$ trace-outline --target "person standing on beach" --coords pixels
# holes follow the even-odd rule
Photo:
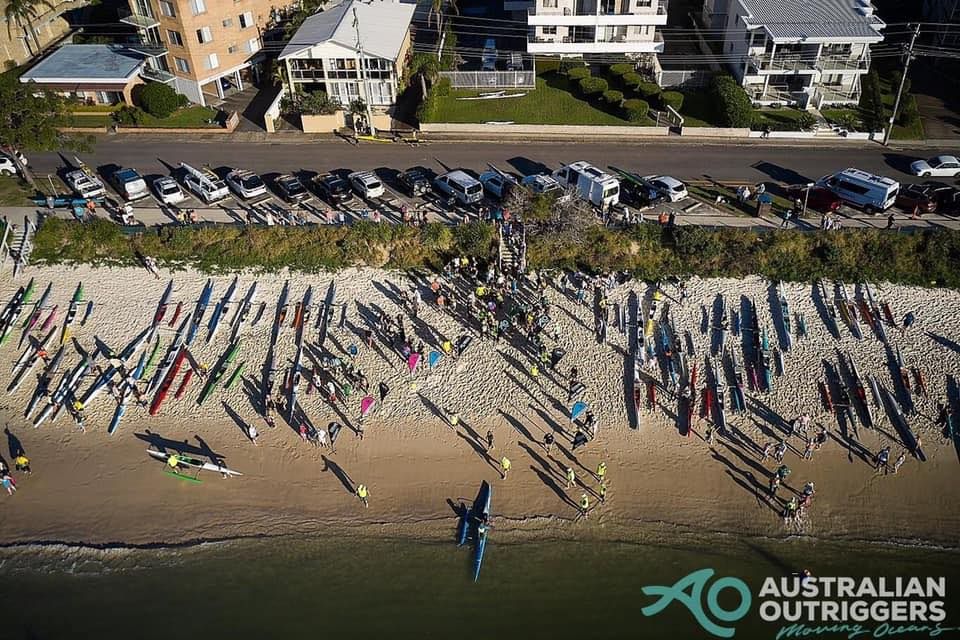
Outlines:
[[[764,447],[761,454],[761,462],[765,462],[770,456],[773,450],[774,446],[772,442],[767,442]]]
[[[554,437],[552,433],[548,432],[544,434],[543,443],[547,456],[551,454],[553,443],[554,445]]]
[[[537,383],[537,385],[542,387],[542,382],[540,376],[540,372],[539,368],[537,364],[533,364],[530,369],[530,375],[533,380]]]
[[[491,451],[495,448],[494,441],[494,434],[489,428],[486,435],[487,451]]]
[[[29,475],[31,474],[30,461],[22,451],[14,459],[14,463],[17,471],[21,471]]]
[[[916,316],[915,312],[911,311],[905,315],[901,329],[901,335],[905,334],[906,330],[914,324],[916,320]]]
[[[815,448],[816,442],[814,438],[810,437],[807,442],[807,443],[803,457],[806,460],[812,460],[813,454]]]
[[[454,411],[447,411],[448,420],[449,424],[454,430],[458,427],[460,419],[458,412]]]
[[[253,424],[247,424],[247,434],[251,442],[256,446],[258,445],[258,441],[259,434],[256,428]]]
[[[876,464],[875,469],[878,473],[882,469],[885,473],[887,470],[887,465],[889,458],[890,451],[890,447],[888,446],[882,449],[877,453],[876,458]]]
[[[601,482],[599,489],[599,499],[601,504],[605,503],[605,498],[607,487],[606,483]]]
[[[170,454],[167,459],[167,465],[169,466],[169,470],[174,473],[179,474],[179,456],[176,454]]]
[[[774,454],[775,459],[778,463],[782,463],[787,450],[787,446],[785,441],[781,440],[776,447]]]
[[[4,474],[2,477],[2,486],[8,493],[11,497],[17,490],[15,481],[12,476],[8,474]]]
[[[574,471],[571,467],[567,467],[565,474],[566,484],[566,489],[568,490],[576,485],[576,476]]]
[[[328,435],[326,430],[321,428],[322,429],[317,430],[317,446],[320,447],[327,448],[329,445],[329,440]]]
[[[583,492],[579,505],[579,512],[578,519],[581,517],[585,519],[589,518],[588,517],[589,503],[589,498],[587,494]]]
[[[500,471],[502,480],[505,480],[510,469],[512,465],[511,461],[505,456],[501,458],[500,465],[501,469]]]
[[[905,461],[907,456],[904,450],[898,457],[894,463],[892,473],[897,475],[899,468],[903,465]]]
[[[602,484],[604,481],[607,469],[607,464],[602,460],[598,465],[596,473],[596,477],[598,481]]]
[[[363,484],[359,484],[356,490],[356,494],[360,500],[363,504],[365,508],[369,507],[368,499],[369,493],[367,487]]]

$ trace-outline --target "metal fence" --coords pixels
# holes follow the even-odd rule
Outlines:
[[[692,89],[701,88],[707,86],[712,75],[712,72],[708,70],[663,70],[660,79],[660,83],[663,88],[677,88]]]
[[[525,88],[532,89],[536,87],[535,72],[531,71],[448,71],[440,72],[439,76],[450,80],[452,88],[457,89],[488,88]]]

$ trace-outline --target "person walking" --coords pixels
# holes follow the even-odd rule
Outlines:
[[[545,449],[546,454],[550,456],[554,442],[554,437],[552,433],[548,432],[544,436],[543,441],[543,445]]]
[[[890,230],[894,229],[895,220],[895,216],[892,212],[888,215],[887,220],[887,224],[885,228],[886,230]]]
[[[907,329],[911,327],[916,321],[916,316],[915,312],[911,311],[906,314],[904,318],[903,324],[901,328],[901,335],[904,335]]]
[[[605,498],[607,487],[606,483],[601,482],[599,489],[599,499],[601,504],[605,503]]]
[[[487,450],[491,451],[495,448],[494,441],[494,435],[492,430],[488,429],[486,436]]]
[[[890,448],[889,446],[882,448],[877,454],[876,457],[876,464],[875,469],[878,473],[882,469],[886,473],[888,460],[889,460]]]
[[[893,474],[897,474],[900,468],[904,463],[907,457],[906,452],[907,451],[903,451],[898,457],[893,466]]]
[[[583,493],[580,500],[579,507],[579,517],[586,519],[588,518],[589,504],[589,498],[587,494]]]
[[[571,467],[567,467],[565,474],[566,482],[566,490],[572,488],[576,483],[576,476],[574,471]]]
[[[369,493],[367,487],[363,484],[359,484],[356,490],[356,494],[360,500],[363,504],[365,508],[369,507],[368,499]]]
[[[604,481],[607,469],[607,464],[602,460],[598,465],[596,473],[596,477],[598,481],[602,484]]]
[[[329,438],[328,434],[326,430],[322,428],[317,431],[317,446],[325,448],[329,447]]]
[[[8,474],[4,474],[2,477],[2,486],[8,493],[11,497],[17,490],[15,481],[12,476]]]
[[[807,442],[803,458],[806,460],[812,460],[813,454],[816,444],[816,438],[810,437]]]
[[[500,467],[501,479],[505,480],[512,465],[510,459],[503,455],[500,462]]]
[[[252,423],[247,426],[247,434],[251,442],[256,446],[258,445],[258,440],[259,434],[256,428]]]
[[[459,426],[460,418],[458,412],[454,411],[448,411],[448,421],[450,425],[454,430]]]
[[[776,447],[774,454],[775,459],[778,463],[782,463],[785,456],[787,450],[787,446],[785,440],[781,440]]]
[[[537,384],[538,386],[542,386],[542,382],[540,376],[540,372],[539,367],[535,364],[533,364],[530,369],[530,375]]]
[[[764,447],[761,454],[761,462],[764,462],[770,457],[773,450],[774,446],[772,442],[767,442]]]

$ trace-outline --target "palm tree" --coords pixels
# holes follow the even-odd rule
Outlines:
[[[51,10],[55,7],[47,0],[8,0],[7,4],[4,10],[4,14],[8,24],[8,35],[10,35],[10,25],[14,22],[18,25],[27,37],[27,43],[29,49],[29,36],[32,35],[36,46],[36,52],[32,52],[34,55],[39,54],[42,48],[36,33],[33,27],[33,21],[37,19],[41,13],[39,6],[42,5]]]

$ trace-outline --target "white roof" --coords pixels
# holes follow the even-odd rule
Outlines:
[[[878,42],[882,40],[880,32],[886,25],[874,12],[874,8],[869,0],[738,0],[747,13],[743,18],[749,28],[762,27],[774,40],[797,41],[859,41]]]
[[[284,48],[279,59],[293,58],[317,45],[328,43],[333,43],[348,49],[357,50],[357,28],[354,24],[354,9],[357,20],[365,57],[377,57],[395,61],[398,57],[410,25],[416,5],[387,0],[343,0],[340,4],[307,18]]]

